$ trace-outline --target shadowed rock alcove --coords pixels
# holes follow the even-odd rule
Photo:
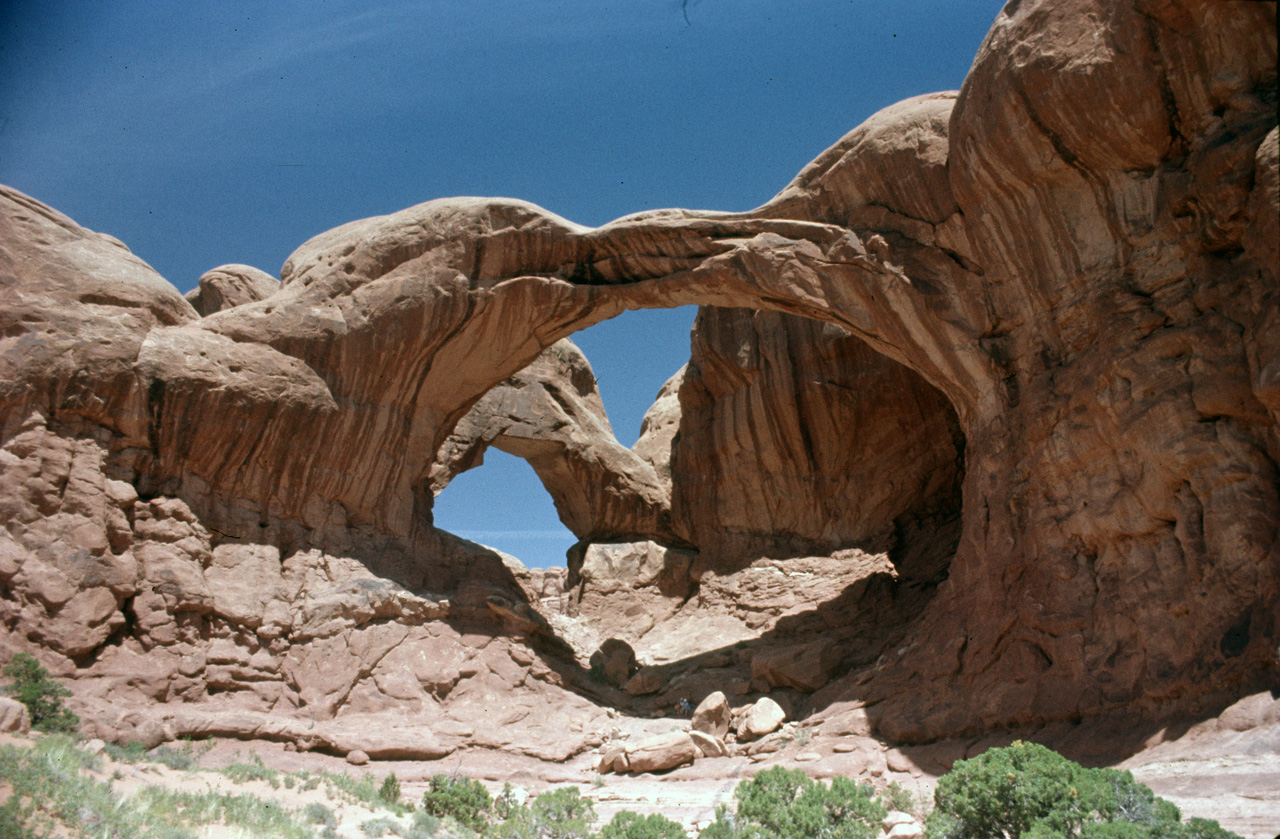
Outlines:
[[[584,667],[602,643],[626,642],[640,654],[641,664],[662,664],[663,679],[644,674],[628,691],[661,692],[655,701],[670,707],[689,694],[688,676],[733,640],[749,645],[730,657],[747,667],[731,675],[702,675],[694,681],[739,680],[759,669],[760,687],[816,690],[830,678],[872,661],[928,603],[945,575],[959,539],[964,446],[958,420],[945,398],[913,372],[878,353],[840,327],[774,312],[705,307],[694,320],[691,361],[667,382],[643,420],[641,437],[629,451],[617,443],[608,424],[590,366],[573,344],[564,339],[482,397],[448,437],[435,473],[441,483],[460,467],[477,463],[488,446],[527,458],[541,477],[565,523],[579,538],[559,586],[538,573],[537,597]],[[767,578],[779,573],[801,584],[790,595]],[[822,586],[802,583],[821,568]]]

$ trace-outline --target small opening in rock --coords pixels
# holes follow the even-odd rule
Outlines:
[[[1223,636],[1220,642],[1220,650],[1226,658],[1234,658],[1240,656],[1246,649],[1250,640],[1251,614],[1246,612]]]

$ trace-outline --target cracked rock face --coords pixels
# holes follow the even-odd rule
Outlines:
[[[600,709],[555,624],[537,611],[547,582],[496,553],[433,529],[432,494],[492,444],[531,459],[583,546],[624,541],[699,553],[667,598],[672,616],[743,566],[825,551],[879,550],[883,569],[846,606],[898,614],[893,642],[872,662],[848,654],[824,691],[860,702],[871,728],[902,741],[1086,717],[1120,708],[1192,710],[1275,678],[1280,573],[1280,312],[1274,3],[1021,1],[999,15],[960,92],[921,96],[880,111],[818,158],[772,201],[746,214],[650,211],[587,229],[519,200],[442,199],[320,233],[289,257],[279,289],[247,280],[198,310],[123,246],[8,188],[0,192],[0,618],[8,648],[38,650],[115,732],[170,735],[213,728],[301,742],[296,719],[332,723],[308,745],[396,755],[396,746],[350,739],[343,715],[416,713],[415,755],[473,741],[552,757],[588,747]],[[612,445],[580,359],[557,341],[625,309],[701,304],[700,346],[633,452]],[[107,711],[120,703],[178,703],[159,717]],[[499,704],[511,719],[494,735],[468,727]],[[760,678],[801,680],[778,670],[762,652]],[[936,538],[958,507],[958,535]]]

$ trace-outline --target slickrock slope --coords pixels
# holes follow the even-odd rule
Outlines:
[[[600,703],[626,704],[628,694],[589,679],[551,620],[535,611],[548,579],[432,527],[433,490],[486,439],[537,459],[579,536],[666,539],[662,483],[671,478],[674,535],[704,549],[679,586],[646,577],[676,614],[733,569],[717,564],[747,520],[763,538],[841,546],[893,528],[900,555],[875,553],[845,601],[784,623],[780,606],[759,626],[777,634],[745,652],[711,651],[771,687],[785,683],[762,655],[773,642],[829,633],[843,648],[816,664],[833,682],[801,703],[854,714],[883,737],[914,742],[1122,713],[1150,722],[1166,714],[1207,712],[1276,679],[1280,600],[1280,290],[1278,280],[1275,3],[1020,0],[1001,12],[959,93],[925,95],[883,110],[825,152],[772,201],[747,214],[652,211],[586,229],[519,200],[450,198],[338,227],[303,244],[284,265],[279,291],[203,316],[128,250],[10,189],[0,194],[0,607],[6,647],[38,649],[119,736],[227,731],[372,754],[437,754],[467,740],[558,758],[599,743]],[[753,391],[751,410],[693,399],[694,389],[735,379],[713,339],[684,374],[679,421],[661,410],[637,456],[586,446],[573,428],[523,435],[526,420],[542,424],[553,392],[531,379],[468,420],[477,403],[570,333],[629,308],[687,305],[775,311],[717,326],[720,337],[751,328],[746,357],[781,358],[784,333],[818,355],[838,346],[820,381],[871,375],[871,407],[914,427],[903,437],[881,430],[836,443],[826,437],[861,402],[787,395],[784,375]],[[775,510],[749,490],[691,482],[706,467],[746,474],[766,468],[792,508]],[[960,480],[959,544],[919,521]],[[745,418],[774,439],[751,460],[715,437]],[[469,725],[500,706],[525,719],[491,742]],[[171,703],[160,722],[106,717],[130,703]],[[581,387],[562,415],[583,427],[600,419]],[[809,452],[863,469],[864,477],[815,468]],[[824,438],[798,452],[793,431]],[[778,325],[783,315],[839,326]],[[885,652],[864,660],[858,638]],[[675,422],[669,461],[659,442]],[[849,335],[898,366],[872,359]]]

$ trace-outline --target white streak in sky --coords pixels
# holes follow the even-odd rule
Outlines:
[[[567,541],[573,539],[572,533],[564,530],[495,530],[491,531],[461,530],[459,531],[449,531],[456,535],[472,541],[482,541],[488,539],[518,539]]]

